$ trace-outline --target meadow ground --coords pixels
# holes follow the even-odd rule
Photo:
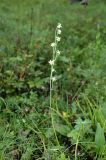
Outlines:
[[[71,5],[67,0],[29,0],[0,0],[0,160],[106,160],[106,0],[101,0],[89,1],[89,5],[86,7],[81,6],[79,3]],[[52,105],[50,110],[50,93],[49,88],[50,66],[48,62],[52,56],[52,48],[50,45],[54,40],[54,32],[58,23],[62,23],[62,29],[61,40],[58,46],[61,53],[57,60],[55,67],[56,70],[57,80],[54,84],[54,89],[52,95]]]

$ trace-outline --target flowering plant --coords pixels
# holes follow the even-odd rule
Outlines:
[[[56,72],[55,68],[54,68],[57,58],[60,54],[61,52],[57,49],[58,43],[59,43],[61,39],[60,34],[61,34],[61,30],[62,26],[61,23],[58,23],[58,24],[55,30],[55,39],[53,43],[51,43],[51,47],[53,48],[53,57],[52,58],[49,62],[50,66],[51,66],[50,81],[50,108],[52,104],[51,105],[52,101],[51,103],[52,99],[52,95],[53,85],[54,81],[56,81],[56,76],[52,75],[55,73],[53,72]]]

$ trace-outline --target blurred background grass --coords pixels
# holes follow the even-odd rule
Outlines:
[[[59,1],[52,0],[48,1],[44,0],[17,0],[19,1],[13,0],[8,1],[6,0],[1,0],[0,3],[0,98],[0,126],[1,124],[0,133],[0,155],[1,160],[8,159],[18,159],[27,160],[40,159],[38,158],[49,160],[48,155],[54,160],[65,160],[69,158],[74,159],[74,146],[63,155],[62,152],[71,145],[74,145],[74,138],[71,134],[71,139],[66,136],[62,131],[64,127],[56,128],[60,145],[63,148],[53,148],[56,152],[52,151],[52,147],[56,146],[56,140],[54,140],[54,135],[52,135],[52,128],[48,111],[49,105],[49,79],[50,69],[48,63],[52,55],[52,51],[50,45],[54,40],[54,29],[59,21],[62,25],[62,39],[59,48],[62,52],[60,57],[58,60],[56,68],[59,80],[56,83],[56,87],[57,93],[54,97],[54,107],[57,111],[54,115],[55,121],[61,124],[59,118],[59,114],[64,117],[65,114],[68,126],[70,122],[74,131],[75,123],[82,123],[81,119],[85,121],[89,119],[92,121],[92,125],[90,129],[86,131],[86,134],[82,132],[85,136],[80,140],[84,142],[88,140],[88,145],[81,145],[78,149],[79,155],[80,153],[79,159],[94,159],[94,157],[98,157],[105,160],[106,158],[106,145],[102,150],[100,154],[95,148],[95,144],[91,145],[91,142],[94,142],[94,136],[96,133],[96,127],[98,122],[101,124],[104,134],[106,134],[105,120],[106,112],[105,108],[106,102],[106,71],[105,73],[106,65],[106,4],[105,0],[97,0],[93,1],[89,0],[89,5],[86,7],[80,5],[80,3],[70,4],[68,0],[57,0]],[[99,106],[103,106],[101,110],[95,109],[90,112],[89,106],[96,109],[95,104],[100,108]],[[82,111],[76,108],[81,105]],[[58,105],[58,107],[56,106],[55,101]],[[99,117],[100,114],[102,118]]]

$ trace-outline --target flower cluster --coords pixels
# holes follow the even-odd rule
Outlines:
[[[62,26],[61,23],[58,23],[58,24],[55,31],[55,40],[52,44],[51,42],[51,46],[53,49],[53,56],[52,60],[49,61],[49,63],[51,66],[51,72],[50,81],[54,82],[55,80],[56,82],[56,78],[57,77],[53,76],[53,72],[55,72],[54,66],[55,64],[55,62],[57,58],[60,54],[61,52],[57,49],[57,45],[59,41],[60,43],[61,37],[60,36],[62,31],[61,30]]]

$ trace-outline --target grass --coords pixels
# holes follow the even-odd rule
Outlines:
[[[1,59],[0,68],[0,160],[71,160],[106,160],[106,88],[106,35],[106,25],[105,21],[106,17],[105,0],[99,1],[101,0],[89,1],[88,7],[84,7],[79,4],[74,4],[72,5],[65,0],[51,0],[47,2],[46,0],[26,0],[20,1],[13,0],[9,1],[5,0],[1,0],[0,5],[0,61]],[[59,56],[55,66],[57,78],[52,96],[52,105],[51,112],[49,103],[50,97],[49,86],[50,66],[48,62],[52,57],[52,50],[50,45],[54,40],[54,32],[58,22],[62,23],[62,33],[61,42],[58,46],[62,54]]]

